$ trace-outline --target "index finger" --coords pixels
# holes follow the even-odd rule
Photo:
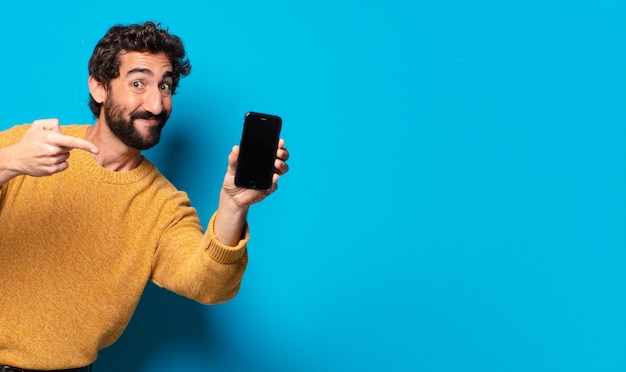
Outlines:
[[[50,142],[51,145],[73,149],[81,149],[89,152],[95,154],[99,151],[97,147],[89,141],[75,137],[61,134],[54,133],[58,135],[56,135],[51,137]]]

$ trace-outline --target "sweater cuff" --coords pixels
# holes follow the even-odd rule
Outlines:
[[[215,212],[209,222],[208,231],[204,238],[207,252],[213,259],[221,263],[227,264],[236,262],[242,258],[246,251],[246,247],[250,236],[250,232],[247,223],[244,227],[244,232],[240,241],[236,246],[231,246],[221,243],[217,238],[214,229],[214,225],[217,212]]]

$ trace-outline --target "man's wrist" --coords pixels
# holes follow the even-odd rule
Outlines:
[[[243,235],[245,230],[247,214],[250,206],[239,206],[226,192],[222,190],[214,223],[214,232],[217,239],[223,244],[233,246],[237,245]]]
[[[13,163],[14,163],[11,159],[11,153],[12,149],[11,146],[6,146],[8,147],[0,148],[0,185],[6,182],[19,175],[19,172],[15,168]]]

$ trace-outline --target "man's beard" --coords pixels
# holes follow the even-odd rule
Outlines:
[[[104,112],[106,121],[112,133],[122,141],[126,145],[141,151],[149,149],[156,145],[160,139],[161,132],[169,116],[164,109],[160,114],[156,115],[148,111],[138,111],[131,114],[129,119],[125,118],[122,106],[115,103],[110,95],[104,104]],[[134,126],[134,119],[157,119],[159,124],[149,127],[149,135],[145,138],[138,132]]]

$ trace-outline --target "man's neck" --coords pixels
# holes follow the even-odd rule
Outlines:
[[[93,155],[96,162],[106,169],[119,172],[129,171],[135,169],[141,162],[143,158],[140,151],[134,148],[129,147],[119,140],[110,130],[106,123],[99,119],[96,123],[87,129],[86,138],[87,140],[97,146],[99,150],[98,154]]]

